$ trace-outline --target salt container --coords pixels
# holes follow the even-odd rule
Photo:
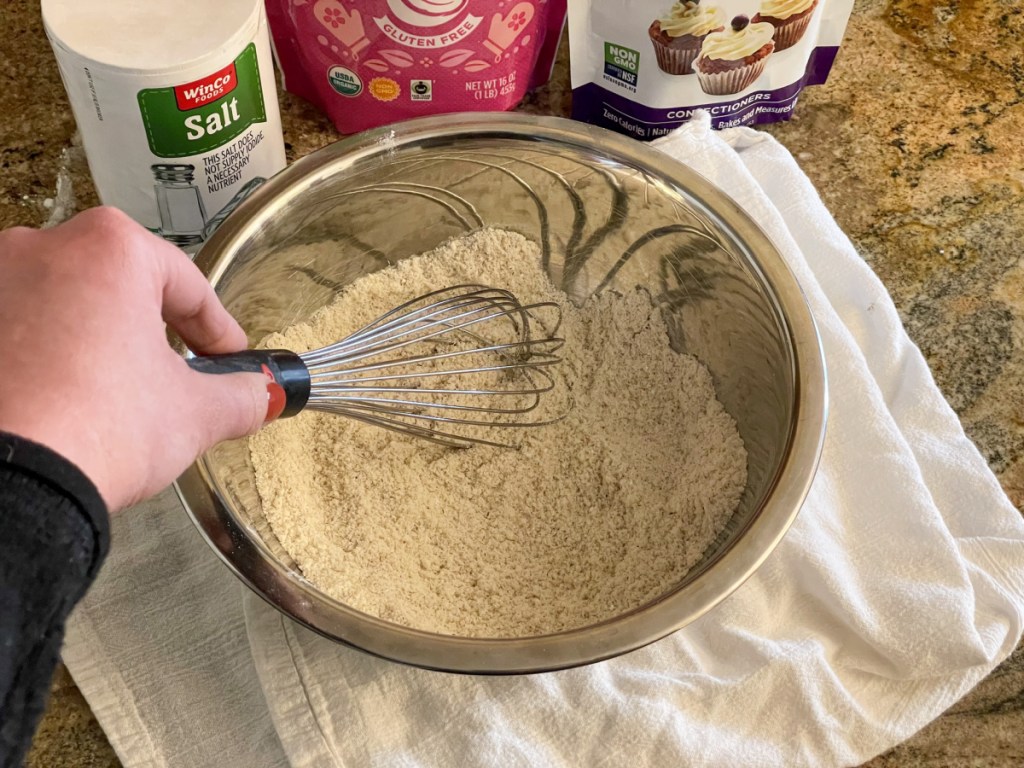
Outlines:
[[[266,17],[262,0],[177,0],[171,4],[144,0],[42,0],[42,16],[81,135],[90,171],[102,203],[120,208],[147,228],[184,249],[194,252],[233,208],[286,163]]]

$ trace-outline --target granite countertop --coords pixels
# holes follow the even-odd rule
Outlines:
[[[766,128],[794,153],[844,230],[889,289],[910,334],[923,351],[940,386],[1018,509],[1024,501],[1024,267],[1019,244],[1024,241],[1024,54],[1024,13],[1016,0],[862,0],[856,4],[836,66],[826,85],[806,91],[791,121]],[[39,226],[96,202],[63,89],[40,23],[38,0],[5,0],[0,6],[0,81],[0,164],[0,228],[15,225]],[[1018,766],[1024,764],[1024,644],[968,696],[903,745],[870,762],[868,766]],[[120,765],[80,694],[63,667],[55,675],[51,701],[28,762],[31,767]],[[327,120],[301,101],[284,93],[282,107],[290,161],[337,137]],[[528,98],[522,109],[538,113],[567,115],[570,97],[564,49],[551,84]]]

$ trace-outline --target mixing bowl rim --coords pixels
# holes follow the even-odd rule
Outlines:
[[[358,162],[404,145],[484,137],[570,145],[643,172],[656,181],[668,184],[726,230],[746,250],[747,265],[763,284],[784,327],[793,356],[794,408],[787,453],[761,505],[731,545],[684,585],[646,605],[600,623],[555,634],[522,638],[464,638],[433,634],[392,624],[355,610],[319,592],[302,577],[276,561],[250,527],[239,522],[215,489],[203,456],[176,481],[176,491],[196,527],[224,563],[261,598],[296,621],[326,637],[377,656],[423,668],[465,673],[500,674],[550,671],[608,659],[656,641],[699,618],[739,587],[769,556],[795,519],[810,487],[821,454],[827,418],[827,391],[824,355],[816,325],[798,281],[768,236],[733,199],[688,166],[633,139],[567,119],[499,113],[469,113],[421,118],[347,137],[307,155],[269,180],[230,215],[196,256],[196,262],[216,287],[237,246],[253,236],[264,221],[302,191]]]

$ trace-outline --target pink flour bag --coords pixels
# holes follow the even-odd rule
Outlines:
[[[266,4],[277,59],[286,89],[322,108],[342,133],[350,133],[405,119],[440,113],[508,110],[517,104],[528,90],[544,83],[549,78],[565,17],[566,0],[267,0]]]

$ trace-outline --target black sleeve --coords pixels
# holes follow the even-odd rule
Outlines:
[[[94,485],[74,465],[43,446],[0,431],[0,767],[21,766],[44,707],[63,638],[65,620],[93,580],[109,546],[108,510]]]

